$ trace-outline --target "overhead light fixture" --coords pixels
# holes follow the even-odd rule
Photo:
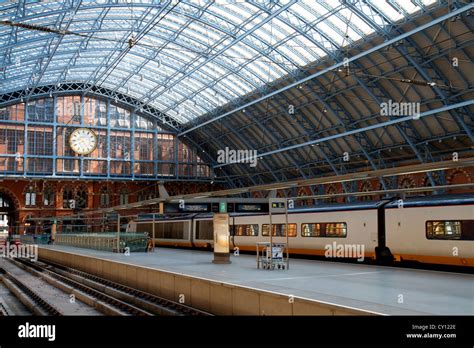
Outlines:
[[[133,35],[129,38],[128,43],[129,49],[133,48],[133,46],[134,46],[136,42],[133,36]]]

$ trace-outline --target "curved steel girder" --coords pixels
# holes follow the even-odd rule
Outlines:
[[[301,34],[301,31],[297,31],[293,25],[287,21],[282,18],[280,20],[294,30],[294,34],[291,35],[273,45],[273,47],[268,47],[272,49],[270,50],[275,50],[284,43],[294,37],[298,34]],[[337,7],[323,16],[319,16],[315,21],[311,23],[307,23],[308,28],[309,27],[313,26],[322,21],[328,16],[337,11],[338,7]],[[269,53],[264,51],[259,47],[246,43],[248,45],[254,50],[263,55]],[[279,67],[286,71],[289,75],[293,75],[293,70],[287,69],[284,65]],[[258,78],[262,83],[266,83],[261,77],[257,75],[252,71],[249,72]],[[241,70],[245,65],[249,64],[252,60],[248,62],[241,64],[238,70]],[[278,65],[278,64],[271,56],[267,57],[274,63]],[[295,54],[299,55],[299,52],[294,50],[290,50]],[[251,83],[257,88],[262,88],[262,86],[256,86],[255,83]],[[254,94],[256,94],[252,92],[245,97],[248,97]],[[216,112],[212,112],[207,116],[212,116]],[[304,37],[309,38],[304,32],[303,34]],[[254,5],[258,7],[258,4],[254,4]]]
[[[286,24],[292,27],[295,31],[295,33],[303,34],[300,30],[295,28],[292,24],[286,21],[282,21]],[[302,171],[297,163],[295,163],[302,176],[306,177],[306,174]],[[258,118],[255,118],[256,122],[261,129],[262,126],[259,121],[258,123]],[[326,53],[331,54],[331,53],[324,48],[325,47],[319,47],[326,51]],[[334,169],[336,168],[332,165],[332,162],[329,162],[330,166]],[[319,46],[319,43],[315,42],[315,44]],[[291,102],[287,99],[289,98],[286,98],[288,102]],[[257,104],[255,107],[259,108],[258,107]],[[305,129],[303,126],[302,129]],[[306,133],[309,135],[307,132]]]
[[[276,50],[286,42],[290,40],[300,33],[296,31],[291,35],[276,43],[272,46],[270,46],[264,50],[248,41],[242,40],[247,45],[259,53],[263,56],[272,51]],[[279,64],[271,56],[267,57],[275,64],[279,66],[281,69],[285,70],[287,74],[291,74],[292,70],[283,65]],[[326,17],[331,15],[333,11],[329,11],[326,15],[318,18],[312,23],[308,23],[308,25],[314,25],[324,20]],[[251,59],[244,63],[240,64],[237,70],[240,71],[246,66],[256,60],[259,56],[256,56],[252,59]],[[248,72],[259,80],[263,83],[267,82],[258,75],[253,71],[249,70]],[[214,63],[220,66],[224,69],[228,69],[231,73],[233,71],[221,63],[214,59]],[[224,78],[224,75],[222,78],[214,80],[214,81],[204,87],[211,87]],[[187,69],[181,69],[179,72],[183,74],[184,77],[188,77],[189,73],[184,71]],[[249,84],[253,85],[255,89],[262,87],[258,85],[253,81],[249,82]],[[300,56],[304,60],[300,53],[293,49],[289,48],[294,54]],[[293,25],[290,22],[290,24],[282,18],[280,20],[294,29]],[[176,105],[184,101],[183,99],[174,104]],[[259,4],[254,4],[254,6],[259,7]],[[198,93],[203,89],[201,89],[195,92]],[[335,8],[333,12],[336,12],[337,8]],[[241,26],[246,25],[243,22]],[[216,53],[212,54],[217,57]],[[183,95],[184,99],[187,97]],[[260,25],[265,23],[259,23]],[[228,34],[232,36],[232,33]]]
[[[197,18],[193,17],[191,17],[195,19],[193,20],[197,20]],[[187,15],[189,14],[185,14],[183,15]],[[215,14],[214,14],[212,15],[217,15]],[[139,4],[138,6],[140,6]],[[207,23],[209,23],[208,21]],[[200,10],[201,10],[201,9],[200,8]]]
[[[122,38],[122,49],[119,49],[119,55],[114,58],[114,56],[117,51],[112,51],[109,56],[104,59],[104,63],[96,69],[96,71],[90,75],[86,83],[87,84],[100,86],[100,80],[104,75],[108,76],[107,72],[113,67],[114,68],[131,49],[130,45],[127,44],[128,40],[133,33],[133,26],[131,31],[126,31]],[[147,30],[154,26],[151,21],[137,34],[137,41],[144,35]],[[168,0],[164,6],[157,12],[153,18],[156,20],[163,12],[167,8],[172,1]],[[151,12],[151,8],[150,8],[142,14],[141,18],[138,18],[136,22],[137,24],[141,22]],[[105,69],[101,69],[105,66]]]
[[[428,75],[410,56],[402,47],[396,47],[400,54],[406,58],[411,64],[423,77],[428,83],[432,81]],[[426,161],[408,136],[398,124],[396,128],[404,138],[410,146],[414,152],[419,161],[423,163]],[[362,12],[357,10],[354,6],[348,5],[351,9],[353,11],[359,14],[367,23],[367,24],[372,26],[373,28],[378,27],[381,32],[389,39],[391,38],[391,35],[385,30],[376,25],[373,21],[366,17]],[[443,102],[444,105],[447,105],[446,97],[439,88],[435,87],[434,89]],[[419,52],[419,48],[411,38],[407,37],[406,39],[417,52]],[[431,173],[427,173],[429,181],[432,186],[436,185]],[[396,32],[401,33],[400,29],[396,27]],[[376,97],[371,93],[368,94],[373,98]],[[417,133],[416,130],[411,127],[413,132]],[[396,85],[392,84],[394,88],[398,88]],[[383,13],[379,15],[383,17]],[[471,135],[471,141],[472,139],[472,133]]]
[[[292,94],[290,97],[285,93],[272,99],[272,102],[278,105],[282,109],[288,109],[288,104],[289,106],[297,95]],[[322,153],[325,159],[329,165],[336,175],[339,175],[339,172],[332,162],[326,154],[325,152],[320,149],[317,150]],[[296,129],[298,133],[301,133],[301,129],[310,139],[310,135],[306,129],[299,121],[296,116],[293,120],[297,123],[300,129]],[[292,160],[293,163],[299,171],[302,176],[306,178],[307,176],[303,170],[302,170],[298,161]],[[333,148],[329,144],[328,147],[329,149],[335,158],[337,156]],[[286,100],[286,107],[281,103],[276,101],[281,98]],[[306,121],[309,122],[306,117],[305,113],[301,110],[301,115],[306,118]],[[293,155],[288,154],[293,160]],[[343,185],[345,191],[347,189],[345,185]],[[275,141],[280,144],[279,140]],[[254,107],[258,108],[258,104]],[[314,148],[313,151],[318,152]],[[314,188],[310,188],[312,192]],[[273,118],[270,120],[272,121],[275,119]],[[292,92],[290,90],[288,93]]]
[[[356,76],[354,77],[353,77],[362,88],[363,88],[373,99],[374,95],[363,82],[363,81]],[[344,124],[344,128],[348,128],[347,127],[342,119],[341,119],[336,115],[335,115],[338,119],[343,126]],[[375,169],[377,168],[372,161],[370,157],[368,157],[368,159],[371,163],[372,167]],[[370,144],[373,146],[372,142],[370,140],[367,136],[365,136],[365,140]],[[365,59],[369,60],[373,65],[375,63],[371,60],[370,55],[365,57]],[[342,20],[343,20],[342,16],[338,13],[334,14]],[[340,60],[334,55],[330,56],[336,61]],[[358,142],[357,138],[355,138],[358,143],[359,147],[364,150],[364,147]],[[353,64],[358,67],[360,67],[360,65],[356,60]],[[333,26],[333,30],[338,31],[341,29],[334,27]],[[374,98],[378,105],[381,102],[375,98]],[[326,37],[326,39],[332,41],[332,39],[328,37]],[[374,30],[377,30],[378,28],[374,26]],[[388,95],[386,92],[384,96]],[[328,105],[326,105],[326,107],[331,107]],[[349,120],[351,120],[350,116],[349,115]],[[392,37],[388,37],[389,40]],[[377,136],[375,131],[374,134]],[[335,101],[337,103],[338,103],[336,99]],[[341,82],[345,83],[344,81]],[[347,114],[350,115],[350,113]],[[403,133],[402,136],[404,136]]]
[[[276,139],[277,138],[273,137],[272,132],[268,132],[261,122],[256,122],[256,124],[261,131],[269,135],[273,138],[274,141],[276,141]],[[292,163],[298,168],[301,167],[297,163],[293,157],[294,156],[289,156],[289,162]],[[247,131],[248,135],[245,136],[245,138],[250,139],[252,138],[252,133],[248,133]],[[304,176],[306,177],[306,174],[300,168],[300,173]],[[273,175],[275,171],[273,169],[269,171],[273,174],[271,175]],[[229,124],[227,127],[227,128],[231,128]],[[268,160],[264,162],[265,166]],[[255,120],[258,120],[258,118],[255,118]],[[256,135],[258,134],[254,134],[256,139]],[[258,146],[255,146],[255,148],[258,148]],[[237,134],[241,134],[240,132]],[[332,163],[329,164],[332,165]],[[267,166],[266,166],[267,168],[269,167]],[[283,180],[285,180],[284,177]]]
[[[262,129],[263,126],[258,122],[258,118],[256,118],[258,126]],[[245,142],[243,143],[247,143],[249,142],[244,140],[239,136],[241,141]],[[294,159],[291,159],[297,167],[299,167]],[[264,166],[268,169],[270,169],[267,164],[268,163],[264,163]],[[260,49],[257,49],[259,53],[263,54],[265,52],[260,51]],[[301,171],[300,171],[304,177],[306,177],[305,173]],[[255,75],[256,77],[262,79],[257,75]],[[262,93],[264,92],[262,89]],[[269,59],[273,60],[272,58]],[[262,82],[264,82],[263,79]],[[233,132],[234,134],[236,133],[234,132]],[[254,147],[253,144],[252,147]],[[264,131],[263,129],[262,131]]]
[[[134,98],[120,93],[114,92],[106,88],[86,85],[82,83],[64,83],[59,86],[55,85],[38,86],[33,91],[25,90],[20,90],[13,92],[0,95],[0,107],[17,103],[23,102],[23,99],[29,95],[36,98],[43,97],[47,97],[51,94],[58,95],[84,94],[85,89],[89,90],[86,95],[101,97],[112,100],[116,100],[118,105],[123,105],[135,110],[139,110],[138,113],[156,120],[159,126],[165,129],[175,133],[179,130],[180,126],[176,121],[155,108],[149,105],[141,109],[137,109],[138,101]]]
[[[472,131],[466,125],[462,120],[456,110],[452,110],[450,114],[454,115],[453,119],[457,123],[459,128],[463,129],[472,141],[474,141],[474,137]],[[408,55],[406,57],[410,62],[416,70],[427,82],[432,82],[432,77],[413,59]],[[447,102],[445,93],[436,85],[432,88],[440,98],[444,105],[448,105]],[[422,57],[424,52],[420,52],[420,48],[412,38],[409,37],[405,39]],[[442,72],[435,66],[428,61],[429,68],[433,71],[439,76],[443,76]],[[432,41],[425,33],[421,32],[420,35],[424,36],[427,41],[432,42]],[[440,25],[440,30],[444,32],[447,36],[452,36],[444,30],[443,26]],[[397,47],[401,54],[406,52],[403,47]],[[381,28],[385,35],[388,36],[387,32]],[[396,28],[396,31],[400,33],[401,32],[399,28]],[[375,26],[375,23],[372,23],[372,26]],[[383,17],[383,14],[380,15]]]
[[[212,53],[215,55],[218,55],[242,40],[245,37],[251,34],[256,30],[269,21],[274,18],[294,4],[298,0],[290,0],[286,5],[282,6],[276,11],[267,16],[267,17],[256,25],[250,30],[245,30],[243,34],[236,38],[231,41],[231,43],[227,44],[216,52]],[[185,68],[187,69],[192,66],[191,70],[187,71],[186,74],[190,75],[206,64],[212,61],[212,58],[208,57],[198,64],[191,66],[198,60],[197,58],[191,61]],[[146,97],[142,99],[144,103],[148,102],[152,99],[160,95],[155,95],[157,88],[155,88],[148,92]],[[178,73],[177,71],[167,79],[171,82],[177,75]],[[185,75],[172,82],[174,83],[178,83],[183,80]],[[226,39],[223,37],[221,41],[222,42]]]
[[[206,86],[210,86],[210,85],[214,84],[214,82],[210,82],[212,83],[206,85],[206,84],[204,81],[200,80],[198,80]],[[44,41],[44,39],[42,38],[35,38],[30,41],[36,41],[40,40]],[[148,59],[149,57],[144,56],[135,52],[135,54],[142,57],[143,58]],[[92,38],[87,38],[82,41],[80,45],[81,46],[83,41],[85,40],[89,40]],[[174,42],[174,44],[181,45],[179,42]],[[230,99],[231,97],[232,96],[226,95],[226,97]],[[165,38],[161,38],[164,39],[166,41],[171,41],[173,40],[168,40]],[[227,67],[221,64],[220,67],[221,65],[224,69],[225,68]],[[178,58],[173,56],[172,58],[174,59],[178,59]],[[93,50],[89,50],[88,52],[95,51]],[[26,42],[22,42],[22,44],[28,43]],[[97,30],[97,32],[100,32],[100,30]],[[112,51],[115,52],[117,52],[117,50]],[[253,72],[251,71],[249,72],[253,74]],[[259,76],[255,75],[253,75],[257,77]],[[107,51],[110,51],[108,48]],[[149,35],[153,36],[152,34]],[[182,35],[186,36],[183,34],[182,34]],[[206,73],[205,73],[206,75],[208,74]]]
[[[409,140],[409,139],[408,138],[408,140]]]
[[[87,47],[87,46],[92,38],[92,36],[88,37],[89,38],[84,38],[79,44],[77,49],[68,62],[65,66],[62,72],[59,77],[56,81],[56,84],[66,80],[67,71],[70,69],[72,64],[76,62],[78,58],[81,51],[82,47]],[[98,30],[101,26],[109,10],[108,8],[104,8],[101,12],[97,17],[91,27],[92,30]]]
[[[327,103],[316,93],[312,90],[312,95],[318,100],[324,104],[325,108],[331,112],[344,127],[345,130],[349,126],[351,129],[350,125],[346,125],[345,123],[337,114],[328,103]],[[378,169],[378,168],[373,161],[370,155],[366,152],[364,148],[357,138],[358,137],[353,137],[366,157],[371,165],[373,169]],[[325,51],[328,56],[332,58],[336,61],[338,60],[334,53],[327,50],[316,41],[311,39],[311,41]],[[368,136],[364,133],[364,137],[367,142],[373,146],[373,145]],[[379,179],[385,189],[385,183],[383,178],[379,178]],[[315,80],[311,80],[307,82],[316,84]],[[350,113],[348,113],[348,119],[352,120]],[[329,41],[332,42],[331,38],[327,37],[325,38]],[[337,16],[340,14],[336,13],[335,15]],[[332,29],[338,30],[338,28],[334,28]],[[356,82],[361,83],[361,80]],[[348,142],[347,145],[351,148]],[[319,86],[323,89],[325,87]],[[340,105],[339,107],[344,110]],[[321,32],[320,35],[324,35]]]
[[[44,56],[41,60],[37,61],[36,67],[33,70],[33,74],[36,74],[36,71],[39,70],[39,77],[35,79],[31,76],[32,84],[28,83],[28,86],[31,86],[31,90],[32,91],[38,86],[50,63],[54,55],[58,49],[64,37],[65,36],[54,36],[54,35],[47,39],[47,42],[43,49],[43,56]],[[59,15],[55,27],[61,27],[66,16],[66,12],[63,12],[62,17]],[[76,13],[78,9],[82,2],[81,0],[73,7],[72,12],[70,8],[69,10],[72,14]],[[72,15],[66,25],[61,29],[68,30],[72,22]],[[31,96],[31,92],[27,96],[26,98],[27,102]],[[53,48],[51,46],[55,39],[57,40]],[[48,58],[44,64],[43,62],[44,58]],[[67,6],[65,1],[65,7]]]
[[[61,66],[56,69],[50,69],[47,71],[52,72],[56,70],[63,70],[63,74],[61,76],[65,75],[64,72],[68,70],[71,66],[71,62],[77,59],[77,52],[81,49],[79,48],[75,55],[70,59],[70,63],[64,66]],[[195,78],[198,83],[204,85],[200,90],[208,87],[218,82],[223,78],[219,79],[207,84],[202,80]],[[149,59],[149,57],[140,53],[140,52],[135,51],[133,52],[128,53],[144,59]],[[133,73],[133,71],[128,71],[124,66],[120,66],[115,69],[127,73],[130,77]],[[160,81],[147,77],[147,79],[153,82],[157,85],[161,85],[163,81]],[[246,82],[252,85],[256,88],[258,85],[254,81],[244,78]],[[96,67],[96,63],[92,65],[81,65],[81,68]],[[230,99],[233,97],[223,92],[219,92],[224,95],[226,98]],[[207,97],[202,96],[201,98],[207,100],[208,104],[212,104],[212,100],[205,98]],[[102,49],[92,49],[87,52],[103,51]],[[253,75],[263,83],[265,82],[257,75]],[[207,72],[203,72],[204,75],[211,77]],[[70,56],[72,52],[67,52],[66,55]],[[117,81],[122,77],[118,76]],[[194,95],[200,91],[191,94]],[[178,93],[184,97],[184,94]],[[56,57],[60,56],[60,54],[57,54]],[[224,67],[221,63],[219,66]],[[57,58],[54,62],[57,63]],[[34,58],[35,61],[38,58]],[[274,61],[275,65],[277,63]],[[79,45],[83,45],[82,43]],[[116,90],[116,88],[113,89]]]
[[[209,139],[215,139],[214,142],[218,142],[217,143],[219,149],[224,149],[226,144],[221,143],[220,140],[216,139],[213,136],[210,129],[204,129],[202,130],[205,134],[205,138],[206,137]],[[243,144],[247,144],[251,143],[248,139],[246,140],[242,139],[241,135],[237,132],[233,132],[231,127],[230,131],[234,134],[234,135],[238,137]],[[264,162],[263,161],[263,166],[269,170],[270,170],[275,180],[279,180],[278,179],[268,165],[268,163]],[[252,185],[257,183],[251,178],[249,179],[252,181]],[[252,145],[248,148],[250,149],[257,148]]]
[[[365,154],[368,159],[375,170],[377,168],[374,163],[370,156],[364,149],[362,145],[358,142],[357,138],[355,138],[360,147]],[[311,39],[311,40],[314,44],[320,46],[318,47],[327,52],[325,53],[334,58],[335,58],[334,55],[323,46],[322,46],[317,42]],[[286,24],[292,27],[295,31],[295,32],[299,32],[300,34],[305,35],[299,29],[299,28],[294,27],[292,24],[285,21]],[[344,122],[331,110],[334,115],[338,118],[341,124],[344,124]],[[370,141],[371,140],[366,137],[367,141],[370,142]],[[310,134],[309,133],[305,131],[308,136],[310,136]],[[304,176],[304,174],[305,173],[300,170],[300,171]],[[330,38],[326,38],[329,42]],[[332,162],[329,162],[331,166],[332,166]],[[330,108],[330,107],[331,106],[327,105],[326,106]],[[302,129],[306,129],[303,126]],[[335,43],[332,44],[336,45]],[[333,169],[335,168],[334,166]]]
[[[243,139],[241,134],[244,133],[236,132],[232,132],[233,128],[231,124],[227,124],[226,128],[230,129],[232,133],[239,137],[240,140],[245,144],[251,144],[250,148],[258,150],[259,148],[258,144],[255,143],[249,140],[249,139],[253,137],[244,137],[248,140]],[[272,132],[268,132],[264,125],[260,122],[256,114],[254,118],[256,124],[262,133],[266,134],[266,135],[271,137],[273,141],[277,141]],[[298,168],[300,168],[295,158],[291,155],[287,154],[288,159],[287,160],[292,163]],[[273,172],[268,165],[268,160],[264,162],[263,161],[265,169],[266,168],[273,173],[271,174],[274,175]],[[307,176],[304,172],[300,171],[305,178]],[[254,139],[256,139],[259,135],[255,134]],[[262,114],[266,110],[261,110]],[[260,114],[260,110],[258,110],[258,114]],[[219,132],[218,128],[216,132]],[[274,178],[278,180],[275,176]],[[248,117],[252,117],[251,115]],[[282,179],[285,180],[285,178]],[[214,138],[216,137],[211,137]],[[247,173],[250,174],[252,173]]]
[[[258,116],[258,115],[254,115],[256,116],[254,119],[256,124],[262,133],[270,137],[271,137],[272,141],[274,142],[278,142],[278,139],[274,136],[273,132],[269,132],[266,126],[265,126],[259,121]],[[300,169],[299,165],[297,161],[292,155],[286,153],[287,161],[293,164],[300,172],[303,177],[307,178],[306,174],[300,170]],[[256,106],[259,115],[260,113],[260,111],[265,114],[265,109],[262,105],[262,108],[260,109]],[[268,160],[264,162],[264,166],[265,165],[267,169],[270,169],[267,164],[268,164]],[[258,149],[258,147],[255,143],[255,149],[259,150]],[[283,106],[279,103],[277,104],[281,107]],[[271,159],[276,162],[276,157],[275,159]],[[239,134],[241,133],[236,133]]]
[[[265,100],[288,89],[293,88],[300,84],[322,75],[332,70],[357,60],[367,55],[379,50],[416,33],[440,23],[447,19],[464,12],[473,8],[474,4],[466,5],[457,10],[441,16],[429,22],[423,24],[401,35],[377,45],[374,46],[356,55],[349,58],[342,63],[338,63],[323,69],[303,79],[285,86],[265,96],[255,99],[248,103],[241,105],[239,108],[232,110],[208,120],[200,123],[198,126],[194,126],[180,133],[179,136],[186,134],[211,123],[228,116],[243,109]]]
[[[7,44],[3,46],[5,51],[4,55],[3,56],[2,65],[6,66],[6,64],[10,61],[11,63],[11,60],[10,55],[13,47],[15,47],[17,40],[17,33],[19,29],[18,27],[12,27],[10,31],[10,34],[8,38],[8,42]],[[19,18],[23,17],[24,13],[24,10],[25,0],[19,0],[16,9],[16,17]]]

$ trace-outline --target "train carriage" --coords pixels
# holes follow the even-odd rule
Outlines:
[[[453,197],[427,197],[422,199],[414,198],[402,201],[402,207],[397,201],[389,203],[385,210],[386,232],[386,242],[396,259],[402,261],[414,261],[433,264],[442,264],[464,266],[474,266],[474,195],[461,195]]]
[[[285,214],[272,214],[272,229],[273,241],[277,243],[286,242],[288,232],[289,250],[291,254],[318,256],[328,257],[327,250],[340,245],[363,251],[363,260],[392,261],[414,261],[422,263],[468,266],[474,266],[474,194],[426,197],[414,197],[402,201],[398,199],[340,204],[324,204],[313,207],[291,209],[288,213],[288,231],[286,231],[286,221]],[[211,249],[213,245],[213,222],[211,213],[197,213],[178,216],[166,216],[155,221],[155,244],[161,246],[204,248]],[[269,213],[229,213],[230,237],[230,252],[236,248],[242,251],[255,251],[257,242],[268,242],[270,238]],[[146,217],[129,223],[127,231],[152,232],[152,221]],[[360,253],[343,256],[349,258],[360,258]]]

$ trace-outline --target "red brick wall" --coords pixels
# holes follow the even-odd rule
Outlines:
[[[143,192],[156,193],[154,197],[159,197],[158,190],[158,184],[151,182],[124,182],[120,181],[114,182],[69,180],[62,181],[58,180],[23,180],[5,179],[0,182],[0,194],[10,197],[14,204],[15,208],[15,220],[14,225],[23,224],[29,215],[36,218],[45,217],[70,215],[74,213],[73,209],[63,208],[63,189],[68,186],[75,192],[83,186],[88,192],[87,210],[100,209],[100,196],[101,188],[107,186],[110,196],[110,206],[119,205],[119,196],[122,189],[128,190],[128,203],[132,203],[137,201],[139,197],[139,192]],[[170,195],[210,191],[224,188],[217,185],[194,183],[188,183],[170,182],[165,184],[166,189]],[[55,192],[55,203],[51,206],[45,206],[43,203],[43,191],[46,186],[52,187]],[[25,193],[31,185],[36,193],[36,205],[33,207],[26,207]],[[123,215],[134,212],[130,211],[122,211]]]

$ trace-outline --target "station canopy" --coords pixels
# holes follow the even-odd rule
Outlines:
[[[156,108],[181,124],[185,124],[283,77],[294,71],[316,65],[330,53],[349,46],[373,33],[375,24],[382,28],[409,17],[437,1],[433,0],[397,0],[340,1],[332,0],[265,0],[243,1],[239,0],[147,1],[25,1],[5,1],[0,4],[0,19],[4,25],[0,26],[0,75],[0,95],[22,89],[73,82],[86,83],[104,87],[133,97]],[[37,28],[13,27],[6,22],[27,24]]]

